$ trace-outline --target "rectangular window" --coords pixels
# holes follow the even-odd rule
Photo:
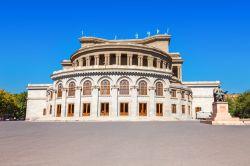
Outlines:
[[[177,66],[173,66],[172,71],[173,71],[173,75],[178,78],[178,67]]]
[[[54,99],[53,98],[53,92],[50,92],[50,100]]]
[[[100,112],[100,116],[109,116],[109,103],[101,103],[101,107],[99,108],[101,108]]]
[[[176,95],[176,90],[172,90],[171,93],[171,97],[174,97],[175,99]]]
[[[181,98],[184,99],[185,99],[185,91],[182,91],[181,94]]]
[[[61,115],[61,104],[57,104],[57,108],[56,117],[60,117]]]
[[[46,114],[46,109],[44,107],[43,112],[44,117]]]
[[[182,114],[185,114],[185,105],[182,105]]]
[[[90,103],[83,103],[82,112],[82,116],[90,116]]]
[[[191,108],[192,107],[188,106],[188,114],[191,115]]]
[[[49,113],[52,114],[52,105],[50,105]]]
[[[139,116],[147,116],[147,103],[139,103]]]
[[[172,104],[172,113],[175,114],[176,114],[176,104]]]
[[[201,111],[201,107],[196,107],[195,109],[196,113]]]
[[[161,103],[157,103],[156,106],[156,116],[163,116],[163,104]]]
[[[66,116],[70,117],[73,117],[74,115],[74,104],[68,104],[68,115]]]
[[[120,116],[128,116],[128,103],[120,103]]]

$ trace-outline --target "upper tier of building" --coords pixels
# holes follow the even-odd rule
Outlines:
[[[80,40],[81,44],[81,48],[85,48],[99,44],[118,44],[116,43],[123,44],[141,45],[146,46],[152,48],[156,48],[168,53],[169,52],[170,36],[171,35],[154,35],[156,36],[152,36],[142,39],[134,39],[116,40],[108,40],[99,38],[91,37],[81,37]]]
[[[176,76],[180,81],[182,78],[182,65],[183,61],[179,53],[170,53],[169,51],[170,35],[156,35],[141,39],[114,40],[109,40],[93,37],[80,37],[81,48],[74,53],[70,56],[70,60],[63,60],[61,64],[62,64],[64,71],[75,70],[79,70],[110,68],[110,69],[119,68],[132,68],[136,70],[138,69],[147,71],[154,70],[169,73],[173,73],[172,75]]]

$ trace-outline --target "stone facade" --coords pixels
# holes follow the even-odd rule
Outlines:
[[[71,55],[70,60],[64,60],[61,62],[63,69],[52,73],[51,77],[54,84],[28,84],[28,102],[26,120],[90,120],[106,119],[113,120],[135,120],[139,119],[152,120],[185,120],[197,118],[196,110],[198,106],[208,113],[212,113],[213,89],[219,85],[219,82],[182,82],[182,67],[183,61],[179,53],[170,53],[169,50],[170,35],[156,35],[145,39],[127,40],[108,40],[90,37],[82,37],[80,40],[81,44],[81,48]]]

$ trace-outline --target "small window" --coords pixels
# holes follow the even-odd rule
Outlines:
[[[47,115],[46,114],[46,109],[44,107],[43,112],[43,116]]]
[[[184,99],[185,99],[185,91],[181,91],[181,98]]]
[[[172,104],[172,113],[175,114],[176,114],[176,104]]]
[[[148,65],[148,57],[147,56],[143,56],[142,60],[143,66],[147,67]]]
[[[185,114],[185,105],[182,105],[182,114]]]
[[[188,106],[188,114],[191,115],[191,108],[192,107]]]
[[[202,110],[201,107],[196,107],[195,109],[196,113],[201,111]]]
[[[57,104],[57,108],[56,117],[60,117],[61,115],[61,104]]]
[[[50,100],[54,99],[53,98],[53,91],[50,91]]]
[[[178,67],[177,66],[173,66],[172,71],[173,69],[173,76],[174,76],[178,78]]]
[[[163,84],[161,82],[157,82],[159,83],[156,83],[156,96],[163,96]]]
[[[49,113],[52,114],[52,105],[50,105],[50,108]]]
[[[176,97],[176,90],[172,90],[171,93],[171,97],[177,98]]]

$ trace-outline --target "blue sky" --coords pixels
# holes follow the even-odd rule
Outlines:
[[[46,0],[41,1],[27,0],[18,1],[8,0],[0,3],[0,55],[1,59],[0,70],[0,88],[15,93],[25,91],[28,83],[51,83],[50,75],[52,72],[61,68],[60,63],[62,59],[69,59],[70,54],[80,47],[78,39],[81,35],[82,28],[85,35],[113,39],[116,34],[118,39],[134,38],[136,32],[139,34],[139,38],[145,38],[147,30],[155,35],[157,27],[164,34],[169,27],[169,33],[172,37],[170,48],[170,52],[180,52],[184,60],[183,73],[183,77],[184,81],[206,81],[221,80],[223,88],[231,93],[236,93],[243,92],[250,89],[250,69],[249,65],[250,59],[250,3],[246,0],[225,1],[213,0],[202,1],[194,0],[146,0],[142,1],[128,0],[124,1],[120,0],[110,0],[100,1],[90,0],[86,1],[72,0],[62,0],[58,1]]]

